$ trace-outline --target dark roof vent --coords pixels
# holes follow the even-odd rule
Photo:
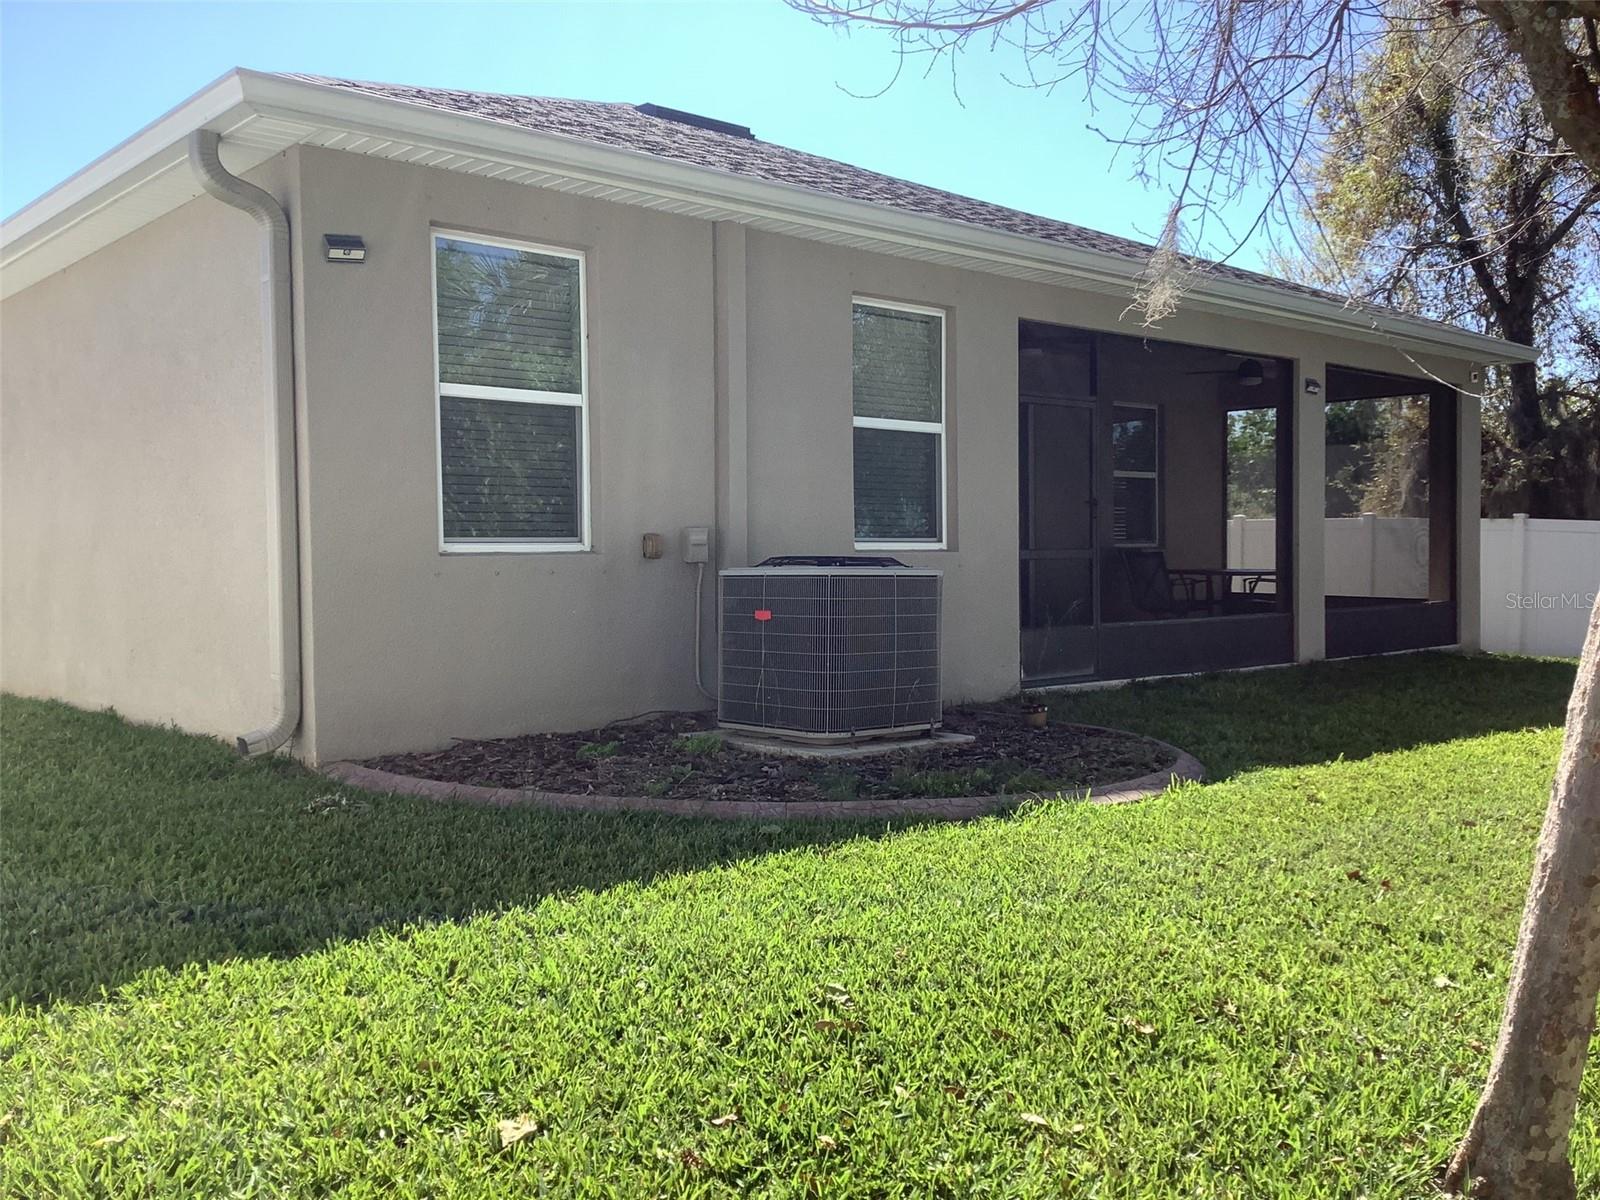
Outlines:
[[[651,103],[646,103],[635,106],[637,111],[644,115],[733,136],[754,140],[754,135],[748,127],[684,111]]]

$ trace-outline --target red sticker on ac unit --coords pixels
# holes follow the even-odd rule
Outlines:
[[[754,611],[754,620],[761,622],[770,621],[772,618],[772,612],[768,609],[758,609]]]

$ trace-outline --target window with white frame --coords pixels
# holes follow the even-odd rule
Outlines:
[[[857,299],[853,306],[854,537],[857,547],[941,547],[944,543],[945,507],[945,451],[944,314],[936,309]]]
[[[1147,407],[1117,405],[1113,410],[1112,439],[1113,489],[1113,538],[1117,544],[1131,546],[1157,546],[1160,538],[1159,410],[1153,406]]]
[[[582,550],[587,544],[586,382],[583,256],[579,253],[438,230],[433,237],[434,251],[441,544],[445,550]]]

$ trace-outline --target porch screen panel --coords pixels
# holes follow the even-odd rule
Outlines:
[[[944,373],[944,317],[937,311],[858,301],[852,308],[855,537],[858,544],[940,544],[943,537]]]
[[[1113,538],[1116,543],[1133,546],[1158,544],[1160,536],[1159,415],[1156,409],[1117,405],[1114,409],[1112,429],[1113,489]]]

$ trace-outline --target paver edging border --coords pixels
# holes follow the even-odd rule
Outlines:
[[[712,800],[664,797],[586,795],[453,783],[388,772],[344,760],[319,768],[324,775],[363,790],[420,797],[487,807],[529,807],[562,812],[601,813],[636,812],[725,819],[855,819],[911,817],[959,820],[1007,812],[1038,796],[1030,793],[941,798],[925,797],[828,801],[792,801]],[[1175,754],[1175,762],[1163,770],[1093,788],[1080,789],[1060,794],[1066,799],[1084,799],[1093,804],[1124,804],[1159,795],[1175,782],[1204,780],[1204,766],[1189,753],[1154,739],[1147,739]],[[1123,732],[1099,726],[1073,725],[1084,730]]]

